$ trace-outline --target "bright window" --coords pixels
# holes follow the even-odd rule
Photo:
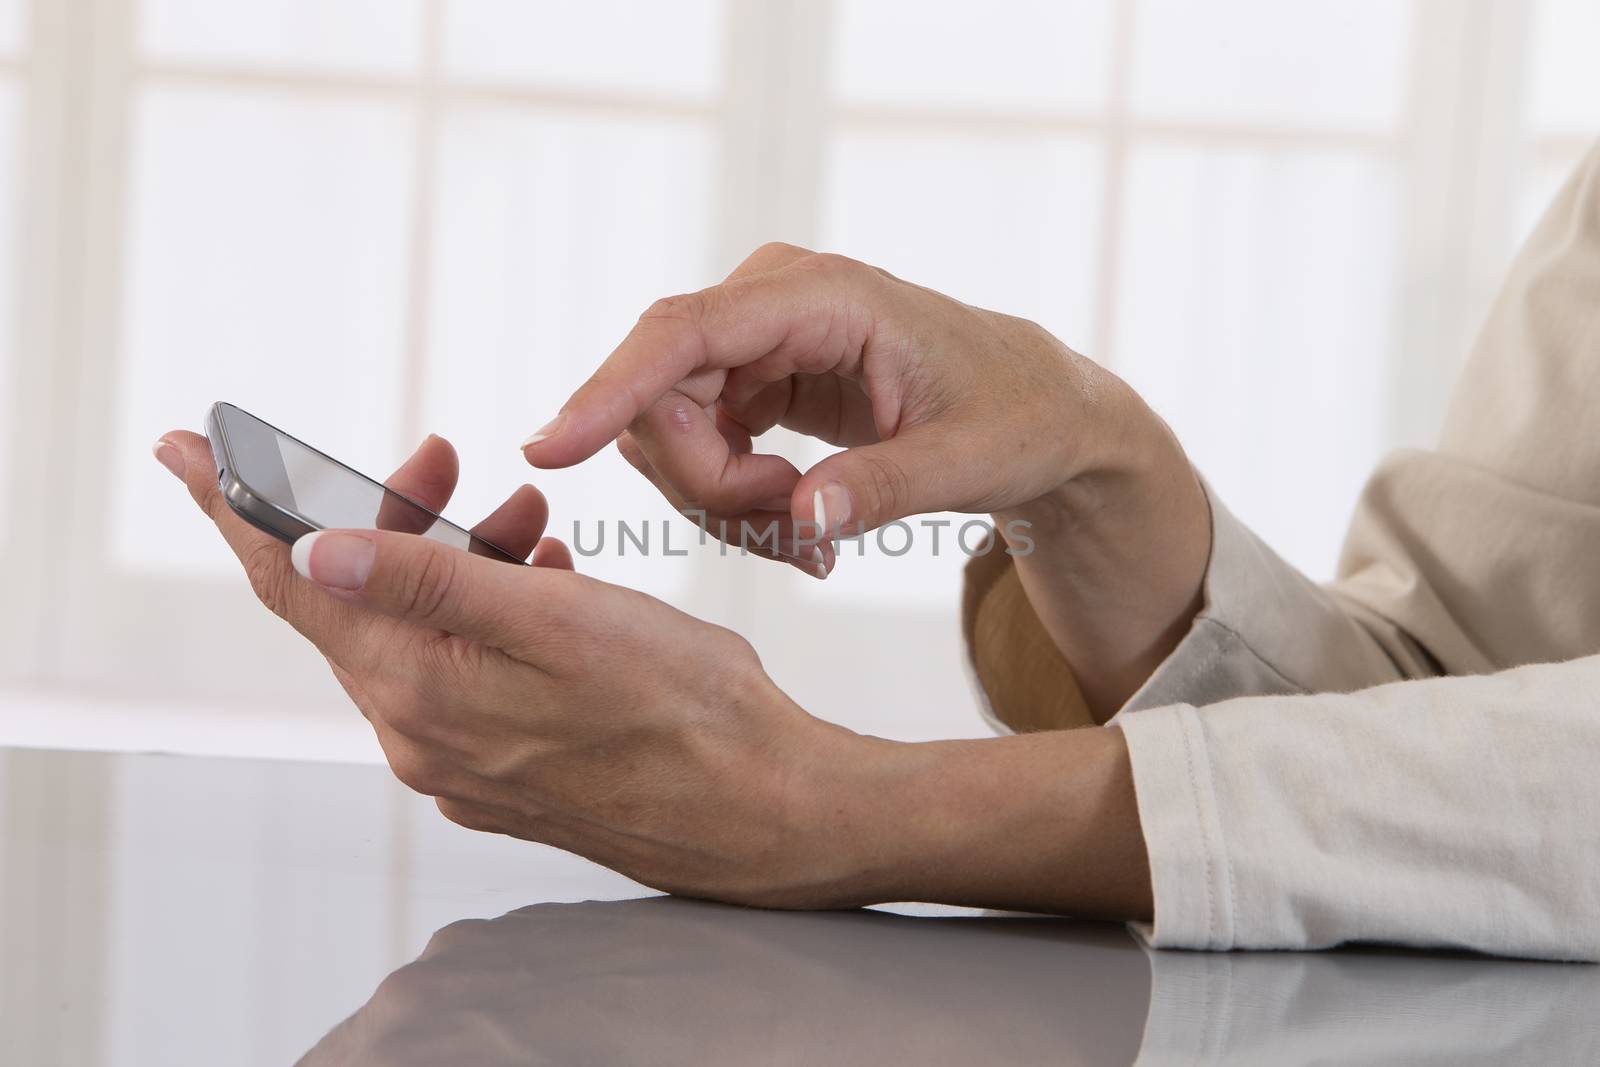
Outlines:
[[[671,512],[614,454],[549,476],[527,469],[515,447],[609,351],[653,298],[714,283],[760,242],[778,239],[852,254],[967,301],[1032,318],[1131,380],[1171,424],[1232,507],[1296,564],[1326,578],[1361,481],[1384,450],[1432,437],[1452,378],[1514,245],[1600,127],[1596,7],[1584,0],[1476,4],[1145,0],[850,0],[846,3],[430,0],[52,0],[38,20],[0,1],[0,400],[13,415],[0,439],[1,522],[18,571],[4,610],[7,722],[61,742],[372,757],[375,750],[316,655],[254,603],[224,549],[148,455],[151,438],[225,397],[369,471],[384,474],[430,430],[454,439],[464,459],[456,516],[471,519],[526,479],[548,490],[559,535],[610,523],[613,541],[582,567],[745,631],[780,684],[813,712],[892,737],[981,733],[955,634],[960,555],[946,526],[937,557],[926,529],[904,557],[849,549],[829,583],[694,545],[685,557],[616,555],[615,522],[659,530]],[[775,433],[771,445],[807,463],[823,450]]]
[[[1600,129],[1600,65],[1593,61],[1600,38],[1600,6],[1589,0],[1540,0],[1532,6],[1532,58],[1526,75],[1524,127],[1524,173],[1514,223],[1519,237],[1528,230]]]

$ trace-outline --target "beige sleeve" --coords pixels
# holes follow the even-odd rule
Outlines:
[[[1600,961],[1600,778],[1600,656],[1479,676],[1404,681],[1356,693],[1242,697],[1202,708],[1178,704],[1118,715],[1112,724],[1124,730],[1151,870],[1155,922],[1141,931],[1158,947],[1201,949],[1315,949],[1353,941],[1382,941],[1528,957]]]
[[[1126,706],[1128,711],[1180,702],[1202,705],[1237,696],[1350,691],[1398,679],[1485,673],[1516,665],[1576,658],[1600,651],[1600,435],[1594,415],[1600,411],[1600,150],[1598,143],[1558,195],[1516,259],[1455,392],[1439,447],[1394,454],[1373,474],[1357,506],[1334,584],[1320,588],[1283,562],[1212,496],[1213,551],[1204,586],[1204,605],[1187,637]],[[1007,556],[993,555],[968,564],[963,619],[974,673],[995,720],[1016,731],[1086,723],[1069,670],[1037,622]]]
[[[1070,668],[1030,607],[1012,559],[1002,550],[971,558],[965,568],[962,604],[962,628],[969,656],[969,665],[991,724],[999,731],[1017,733],[1082,726],[1093,723]]]
[[[1439,450],[1396,456],[1372,477],[1350,531],[1339,580],[1326,595],[1386,653],[1401,678],[1436,671],[1457,676],[1400,682],[1362,691],[1270,696],[1233,657],[1183,645],[1161,669],[1179,683],[1135,698],[1114,722],[1126,734],[1155,892],[1154,944],[1190,948],[1315,948],[1357,939],[1453,946],[1500,954],[1600,961],[1600,666],[1600,437],[1585,416],[1600,409],[1600,155],[1598,148],[1562,191],[1518,258],[1457,391]],[[1328,603],[1276,556],[1236,551],[1247,534],[1219,523],[1206,607],[1258,651],[1290,682],[1306,690],[1340,689],[1359,660],[1346,642],[1326,640]],[[1221,683],[1235,698],[1201,707],[1184,689],[1214,699]],[[1290,611],[1275,599],[1289,588]]]
[[[1375,473],[1358,504],[1335,584],[1320,589],[1267,549],[1214,499],[1214,541],[1202,610],[1189,634],[1113,721],[1126,735],[1155,894],[1154,944],[1190,948],[1309,948],[1372,939],[1554,958],[1600,960],[1600,688],[1600,451],[1592,413],[1600,411],[1600,151],[1598,145],[1564,187],[1518,257],[1458,386],[1438,449],[1395,455]]]
[[[1363,494],[1345,544],[1335,593],[1357,609],[1404,633],[1446,674],[1479,673],[1520,664],[1576,658],[1600,650],[1600,361],[1600,147],[1598,142],[1557,196],[1515,260],[1455,391],[1440,442],[1435,451],[1398,453],[1379,468]]]

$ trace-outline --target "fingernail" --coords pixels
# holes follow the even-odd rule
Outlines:
[[[362,588],[372,569],[376,548],[373,541],[360,535],[325,531],[315,531],[299,538],[292,546],[291,561],[296,571],[305,578],[334,589],[355,590]]]
[[[520,447],[524,449],[545,440],[558,432],[564,420],[565,415],[559,415],[549,423],[525,439]]]
[[[186,466],[182,453],[174,446],[164,440],[158,440],[153,446],[153,453],[156,459],[177,478],[181,480],[185,477]]]
[[[820,579],[826,579],[828,572],[825,557],[820,547],[813,547],[811,556],[813,565],[813,569],[816,575]]]
[[[823,537],[831,538],[839,534],[852,517],[849,492],[844,486],[834,483],[830,483],[815,490],[813,499],[815,519],[821,527]]]

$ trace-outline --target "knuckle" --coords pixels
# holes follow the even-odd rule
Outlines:
[[[419,553],[402,586],[404,591],[402,609],[405,616],[425,624],[440,617],[457,582],[459,564],[451,550],[438,546]]]
[[[703,418],[703,410],[690,397],[676,388],[667,392],[654,406],[645,418],[644,424],[648,429],[656,431],[671,438],[684,436],[692,433]]]
[[[706,300],[702,293],[687,293],[660,298],[653,302],[640,317],[640,322],[654,322],[659,321],[696,323],[705,311]]]
[[[862,262],[841,254],[828,252],[813,252],[796,261],[795,266],[800,269],[840,278],[854,278],[869,270]]]
[[[208,484],[201,494],[198,501],[200,507],[204,514],[215,524],[220,525],[229,509],[219,488],[213,484]]]
[[[904,510],[910,495],[910,481],[901,465],[888,457],[870,454],[863,457],[861,468],[865,477],[865,488],[876,513],[881,519],[900,514]]]
[[[686,472],[674,485],[679,498],[679,510],[686,513],[701,514],[710,517],[722,515],[731,510],[729,494],[713,480],[703,475]]]
[[[753,260],[770,261],[801,258],[813,254],[809,249],[782,241],[768,241],[759,246],[749,258]]]
[[[283,550],[276,542],[263,540],[253,544],[243,552],[241,560],[253,592],[260,602],[277,616],[288,619],[288,591],[292,577],[285,563]]]
[[[705,488],[699,495],[700,502],[698,508],[686,509],[705,516],[710,519],[733,515],[748,511],[750,507],[750,501],[746,499],[747,495],[729,487],[720,485]]]
[[[447,633],[425,636],[418,647],[417,656],[423,675],[441,692],[458,692],[464,687],[476,685],[482,673],[484,649],[481,645]]]

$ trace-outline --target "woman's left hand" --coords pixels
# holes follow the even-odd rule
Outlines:
[[[871,796],[867,769],[892,745],[824,723],[801,710],[768,678],[750,644],[730,631],[688,616],[651,597],[573,573],[564,547],[544,539],[544,500],[529,488],[514,496],[476,531],[513,552],[534,552],[535,567],[514,567],[415,535],[376,530],[326,531],[304,537],[291,549],[239,520],[220,497],[208,445],[199,435],[174,431],[158,442],[157,456],[179,475],[243,563],[259,597],[318,647],[373,727],[396,776],[461,825],[546,843],[577,853],[660,889],[751,904],[821,906],[855,902],[863,860],[848,847],[857,839],[846,798]],[[455,455],[441,439],[431,438],[388,484],[439,511],[455,486]]]

